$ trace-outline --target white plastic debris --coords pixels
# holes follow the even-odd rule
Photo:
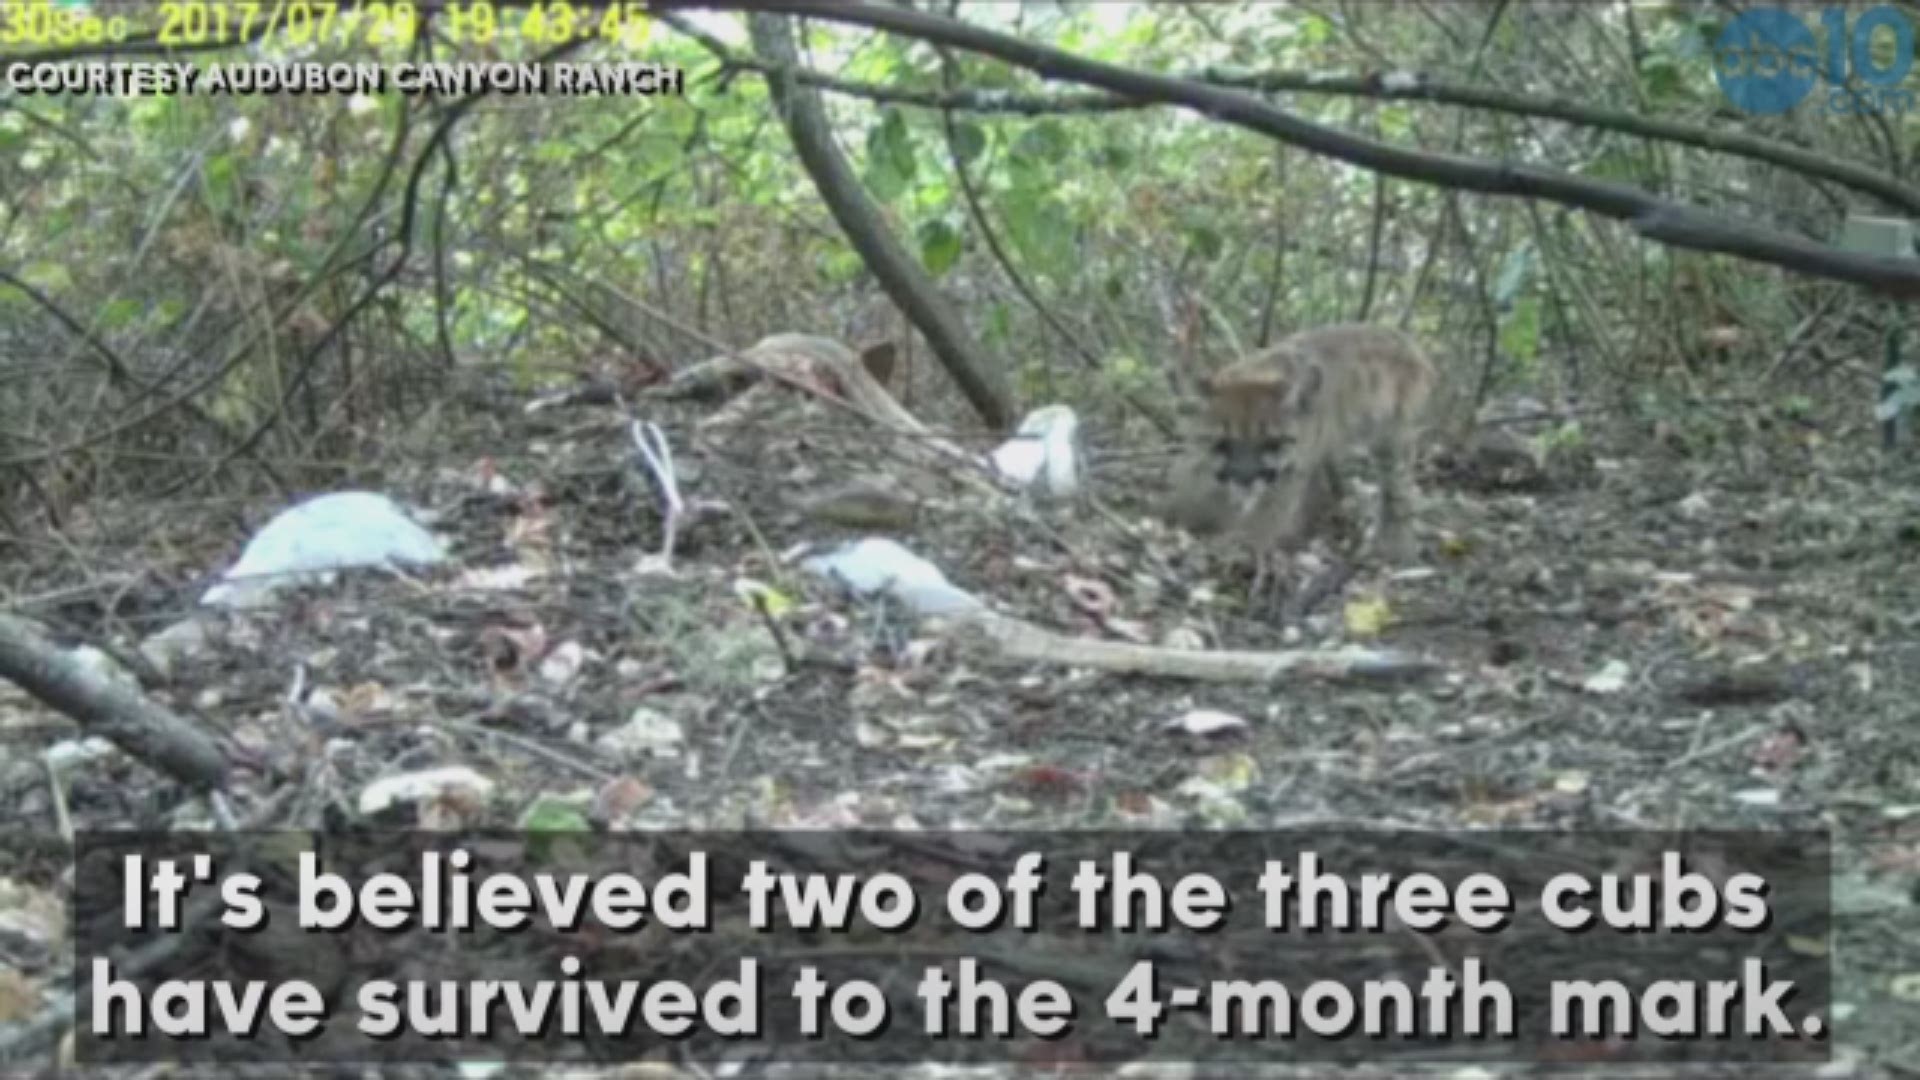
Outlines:
[[[203,656],[210,650],[211,635],[208,624],[196,616],[175,622],[144,640],[138,647],[139,654],[164,676],[171,677],[177,665],[183,661]]]
[[[1608,695],[1617,693],[1626,688],[1631,672],[1630,666],[1619,660],[1611,658],[1597,671],[1587,677],[1581,687],[1588,693],[1598,695]]]
[[[50,769],[62,774],[68,773],[78,767],[110,757],[117,752],[113,744],[102,738],[95,736],[79,740],[62,740],[47,748],[43,753],[43,760]]]
[[[802,558],[800,564],[807,572],[837,582],[861,598],[883,593],[892,595],[914,613],[923,616],[951,615],[984,608],[984,602],[951,584],[937,567],[889,538],[867,538]]]
[[[653,709],[640,707],[635,709],[625,724],[604,733],[595,741],[595,747],[614,760],[624,763],[638,760],[649,756],[676,757],[685,738],[683,726],[677,721]]]
[[[430,800],[452,797],[484,799],[490,796],[495,786],[492,780],[464,766],[450,766],[380,778],[367,785],[360,794],[357,807],[362,815],[377,815],[395,806],[416,804]]]
[[[103,683],[115,683],[123,687],[138,690],[140,685],[134,675],[112,656],[91,645],[82,644],[68,651],[70,658],[96,680]]]
[[[1192,709],[1162,724],[1162,730],[1200,737],[1207,737],[1240,732],[1248,729],[1248,723],[1243,717],[1222,711],[1206,709]]]
[[[997,472],[1022,487],[1056,497],[1069,497],[1078,490],[1078,465],[1076,445],[1078,419],[1071,407],[1053,404],[1034,411],[1024,419],[1016,435],[992,452],[991,459]]]
[[[282,512],[254,535],[239,559],[201,599],[203,605],[232,608],[259,606],[278,588],[315,580],[330,571],[346,568],[437,564],[447,558],[441,544],[388,497],[371,492],[340,492],[315,497]]]
[[[539,663],[538,672],[542,679],[552,687],[562,687],[574,681],[592,654],[577,641],[568,640],[553,648]]]

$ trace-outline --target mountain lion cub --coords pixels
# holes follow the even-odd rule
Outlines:
[[[1374,554],[1390,562],[1405,562],[1414,554],[1408,517],[1417,494],[1412,474],[1422,420],[1437,379],[1433,365],[1406,335],[1384,327],[1349,323],[1305,330],[1226,367],[1205,382],[1198,444],[1173,473],[1175,516],[1199,532],[1229,530],[1261,555],[1305,540],[1328,493],[1337,501],[1341,489],[1335,464],[1347,450],[1371,450],[1380,486],[1380,514],[1370,545]]]

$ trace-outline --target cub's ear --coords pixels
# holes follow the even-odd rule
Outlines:
[[[1321,365],[1314,363],[1304,366],[1288,391],[1287,401],[1290,408],[1297,412],[1306,412],[1313,408],[1324,384],[1324,374]]]

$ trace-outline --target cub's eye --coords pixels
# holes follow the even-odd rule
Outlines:
[[[1232,445],[1229,439],[1223,437],[1215,440],[1212,449],[1213,453],[1223,456],[1228,455],[1232,449]]]
[[[1284,437],[1267,437],[1261,441],[1259,448],[1261,453],[1274,454],[1283,451],[1290,444],[1291,439]]]

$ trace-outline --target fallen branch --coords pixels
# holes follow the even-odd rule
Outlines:
[[[768,376],[790,381],[807,379],[806,360],[827,359],[829,354],[846,348],[840,342],[812,335],[786,333],[769,336],[738,352],[719,354],[676,372],[665,385],[647,391],[645,395],[667,399],[726,400]],[[890,341],[864,346],[859,357],[862,367],[872,373],[875,368],[891,369],[897,351]]]
[[[1003,492],[993,481],[983,458],[933,434],[888,392],[871,369],[892,362],[892,347],[886,343],[869,347],[858,355],[838,341],[813,335],[786,333],[769,336],[739,352],[719,355],[679,372],[667,385],[648,394],[665,398],[699,397],[747,386],[749,394],[769,388],[768,379],[848,409],[891,434],[902,436],[895,451],[984,491]],[[700,425],[709,429],[735,423],[747,413],[745,393]]]
[[[1421,657],[1393,651],[1358,648],[1264,652],[1236,650],[1188,650],[1065,635],[992,611],[984,600],[951,584],[937,567],[888,539],[867,538],[827,552],[800,550],[800,565],[857,596],[888,595],[936,632],[944,632],[967,660],[989,666],[1036,663],[1200,681],[1227,682],[1272,682],[1291,677],[1385,681],[1414,678],[1436,671],[1439,666]]]
[[[75,720],[87,733],[103,737],[127,753],[186,784],[203,789],[217,789],[224,785],[227,763],[225,754],[207,733],[131,689],[109,681],[45,639],[26,622],[0,614],[0,677],[15,683],[49,707]]]
[[[1349,647],[1327,650],[1286,650],[1271,652],[1239,650],[1189,650],[1067,636],[1013,618],[982,611],[961,617],[948,626],[953,638],[972,658],[992,663],[1042,663],[1112,672],[1212,682],[1272,682],[1299,677],[1335,680],[1389,681],[1422,677],[1440,670],[1436,664],[1423,658],[1398,651]]]

